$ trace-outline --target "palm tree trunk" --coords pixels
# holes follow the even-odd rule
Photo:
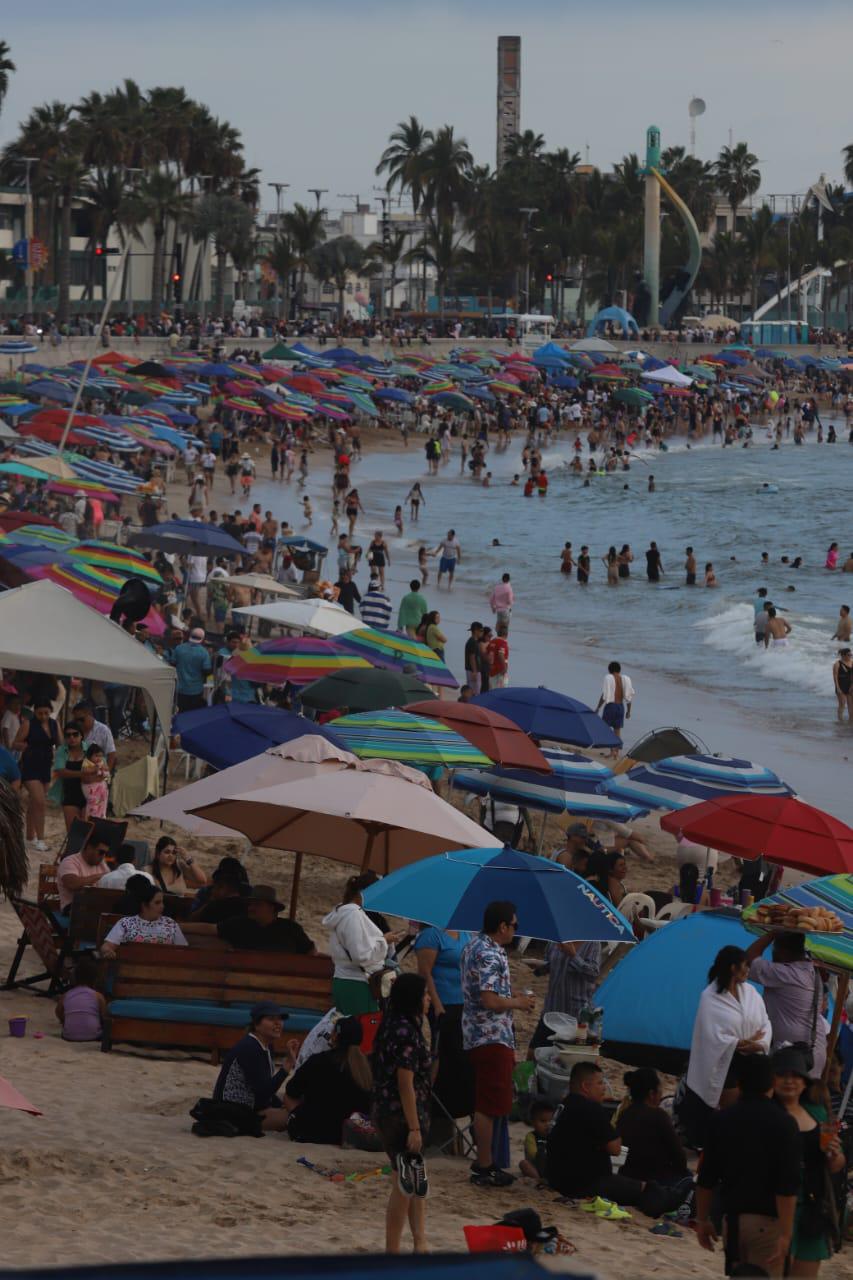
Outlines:
[[[216,273],[216,305],[217,313],[220,317],[224,316],[225,308],[225,251],[224,246],[216,244],[216,260],[217,264]]]
[[[344,320],[345,296],[345,283],[342,287],[339,282],[338,287],[338,314],[339,324],[342,325]]]
[[[71,268],[70,261],[71,249],[70,245],[71,231],[72,195],[70,191],[66,190],[63,195],[59,265],[57,319],[60,324],[67,323],[69,319],[70,280]]]

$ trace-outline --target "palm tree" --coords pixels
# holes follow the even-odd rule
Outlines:
[[[393,228],[387,244],[382,241],[373,242],[367,248],[365,257],[368,262],[377,263],[390,268],[390,278],[384,279],[381,286],[384,294],[387,289],[390,298],[389,309],[390,318],[393,323],[394,311],[394,291],[398,278],[396,271],[406,252],[406,244],[410,234],[407,229]],[[381,310],[384,315],[385,307],[383,295]]]
[[[386,174],[386,188],[389,193],[396,187],[403,193],[407,191],[411,197],[414,214],[418,213],[424,193],[423,178],[423,161],[428,148],[433,141],[433,132],[420,124],[416,116],[411,115],[408,121],[400,122],[389,138],[389,144],[385,149],[376,168],[376,175]]]
[[[0,110],[2,110],[2,106],[8,91],[10,73],[16,72],[16,67],[9,57],[10,52],[10,48],[7,42],[0,40]]]
[[[299,282],[298,293],[300,306],[304,305],[305,297],[305,276],[311,254],[326,238],[322,211],[317,209],[311,210],[297,202],[291,211],[286,212],[281,219],[283,227],[292,242],[299,265]]]
[[[290,240],[286,235],[275,237],[264,261],[276,277],[283,302],[283,313],[286,318],[289,314],[290,304],[290,286],[291,278],[298,265],[298,259]]]
[[[714,165],[687,154],[684,147],[670,147],[662,154],[662,168],[671,185],[686,203],[700,229],[706,229],[711,223],[715,209],[717,188]]]
[[[715,172],[718,185],[729,202],[732,213],[732,231],[737,235],[737,211],[744,201],[759,189],[761,180],[757,157],[750,152],[745,142],[739,142],[733,147],[727,146],[723,148],[715,165]]]
[[[351,275],[361,273],[365,265],[365,252],[356,240],[350,236],[339,236],[318,246],[313,255],[314,270],[320,280],[332,280],[338,291],[338,300],[339,322],[343,322],[345,315],[345,300],[347,287]]]
[[[412,252],[421,261],[435,269],[436,275],[436,289],[439,301],[439,313],[442,323],[444,319],[444,302],[447,285],[454,271],[465,264],[465,255],[461,239],[456,236],[452,222],[447,220],[439,222],[431,218],[427,223],[422,239]]]
[[[466,207],[470,193],[470,177],[473,164],[472,156],[465,139],[456,137],[452,126],[444,125],[436,132],[424,155],[422,177],[424,188],[424,205],[439,223],[452,223],[455,214]]]
[[[138,224],[149,220],[153,229],[153,248],[151,282],[151,317],[158,317],[163,305],[165,276],[165,242],[169,223],[184,223],[190,211],[190,197],[183,192],[179,178],[161,168],[153,168],[146,172],[129,199],[130,217]]]
[[[254,227],[254,218],[248,206],[234,196],[215,194],[209,194],[194,202],[188,220],[194,240],[200,243],[213,242],[216,259],[214,307],[216,315],[223,316],[225,311],[225,273],[227,255],[231,256],[237,268],[253,259],[252,235]]]
[[[771,265],[770,252],[770,242],[773,235],[774,224],[773,213],[768,204],[762,204],[753,217],[747,221],[742,238],[750,268],[751,314],[757,309],[759,282],[764,271]]]
[[[843,152],[844,156],[844,172],[845,178],[848,183],[853,184],[853,142],[845,147]]]

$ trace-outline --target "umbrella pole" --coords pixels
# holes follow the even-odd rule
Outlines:
[[[361,868],[362,873],[366,872],[370,867],[371,858],[376,834],[375,830],[371,827],[368,832],[368,837],[362,861]]]
[[[543,811],[543,816],[537,846],[537,855],[541,856],[544,843],[547,820],[547,811]]]
[[[303,860],[303,852],[296,852],[295,858],[291,890],[289,913],[290,919],[295,919]]]
[[[826,1087],[830,1067],[840,1032],[841,1015],[847,1000],[849,981],[849,976],[847,972],[839,974],[832,1021],[827,1043],[826,1061],[822,1077],[822,1084]]]

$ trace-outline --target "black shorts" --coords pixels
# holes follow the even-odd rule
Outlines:
[[[406,1151],[409,1131],[408,1123],[402,1115],[380,1115],[374,1111],[371,1118],[375,1128],[381,1139],[383,1148],[391,1161],[395,1160],[398,1155]],[[419,1116],[424,1149],[427,1145],[429,1126],[428,1120],[424,1116]]]

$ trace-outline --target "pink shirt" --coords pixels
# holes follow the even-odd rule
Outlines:
[[[105,860],[93,865],[87,862],[81,853],[66,856],[60,863],[57,874],[58,889],[61,911],[72,903],[75,891],[63,886],[63,877],[69,874],[74,875],[87,876],[97,874],[102,876],[108,873],[110,869]]]
[[[500,582],[493,589],[490,599],[490,605],[493,611],[497,612],[502,611],[507,611],[511,609],[514,601],[514,594],[511,584]]]

